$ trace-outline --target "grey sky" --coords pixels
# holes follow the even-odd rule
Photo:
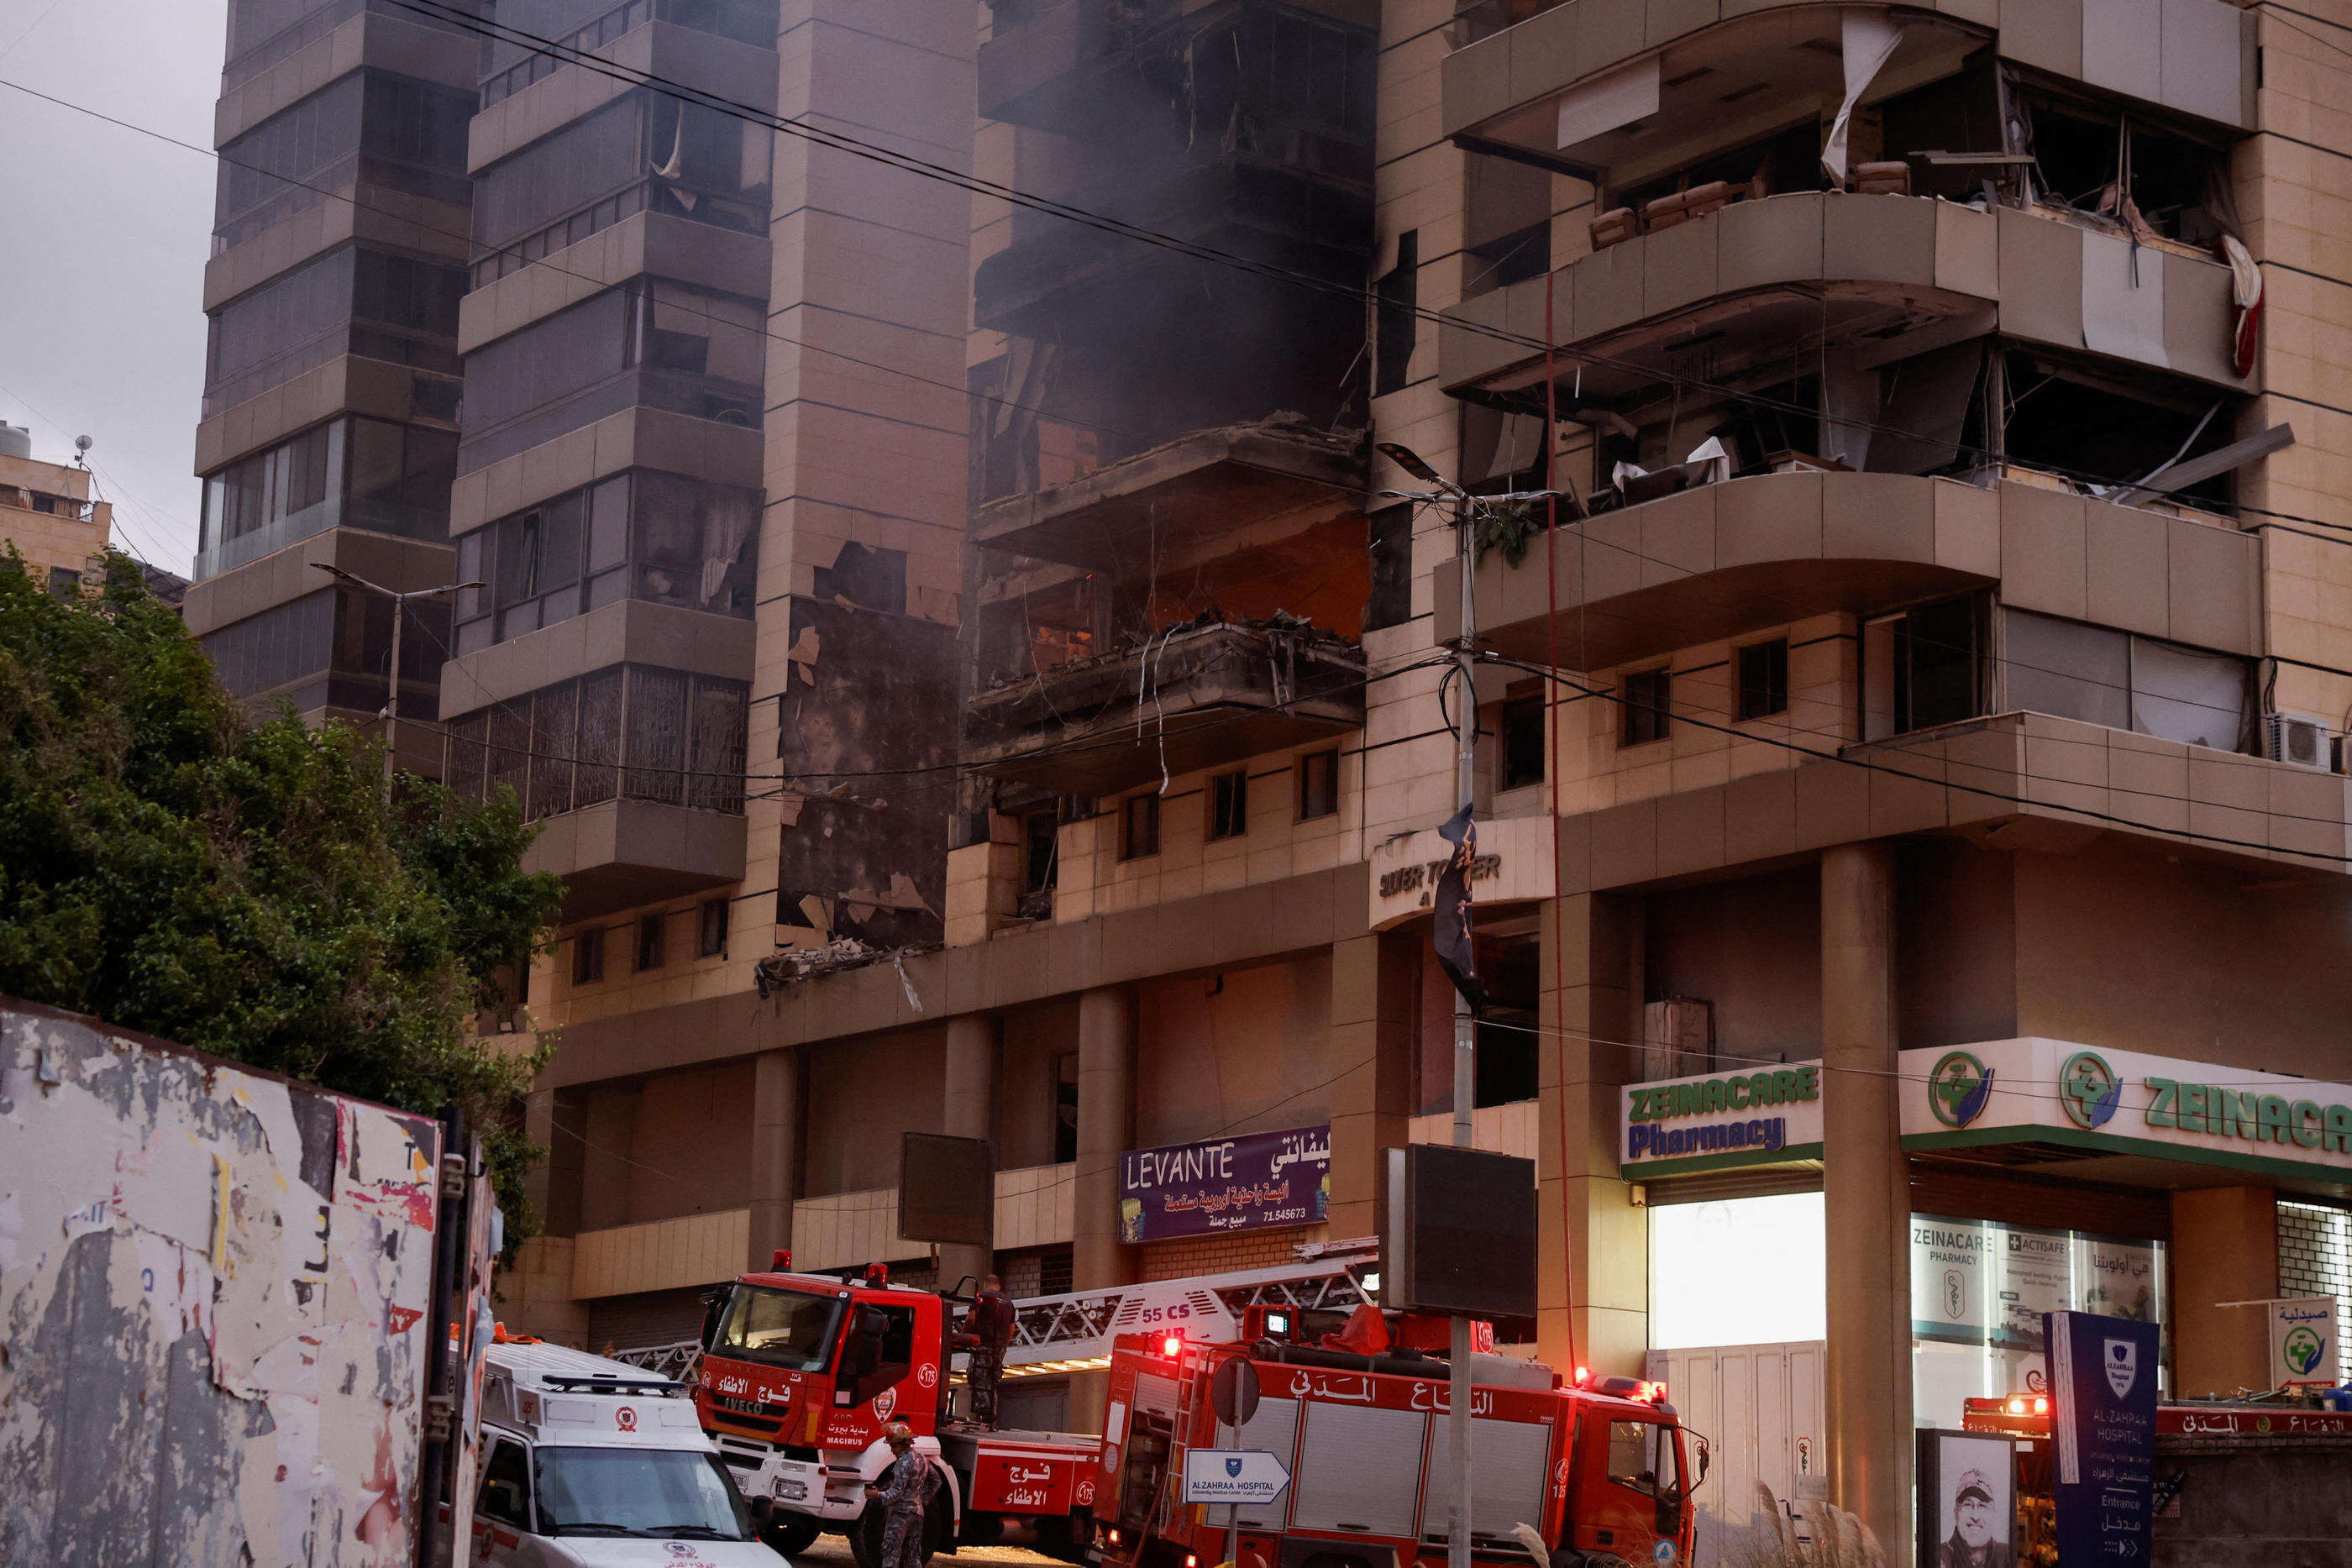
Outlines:
[[[31,426],[37,457],[69,461],[75,434],[89,434],[100,491],[114,502],[118,542],[160,565],[185,574],[194,548],[200,491],[190,469],[205,363],[202,272],[208,255],[215,168],[211,159],[0,86],[0,419]],[[226,0],[0,0],[0,78],[204,147],[209,147],[225,36]]]

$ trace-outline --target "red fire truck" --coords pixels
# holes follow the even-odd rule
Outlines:
[[[906,1421],[940,1472],[941,1487],[926,1516],[925,1557],[957,1539],[994,1540],[1009,1520],[1034,1530],[1040,1546],[1071,1555],[1083,1546],[1093,1500],[1098,1439],[1087,1434],[987,1430],[953,1419],[948,1399],[950,1347],[947,1303],[939,1294],[890,1284],[875,1273],[863,1281],[787,1272],[790,1259],[780,1254],[777,1271],[745,1274],[714,1296],[705,1326],[694,1396],[703,1426],[751,1502],[765,1540],[787,1555],[803,1551],[825,1530],[845,1534],[859,1564],[875,1568],[884,1521],[864,1494],[891,1460],[882,1432],[892,1419]]]
[[[1255,1309],[1239,1343],[1206,1343],[1167,1332],[1121,1335],[1112,1358],[1095,1553],[1105,1568],[1198,1568],[1225,1560],[1225,1509],[1186,1505],[1181,1497],[1186,1451],[1199,1447],[1271,1450],[1292,1472],[1291,1487],[1271,1505],[1238,1507],[1238,1568],[1411,1568],[1415,1562],[1442,1563],[1446,1553],[1447,1362],[1410,1348],[1367,1354],[1306,1342],[1290,1313]],[[1663,1385],[1625,1378],[1565,1380],[1540,1364],[1480,1353],[1474,1366],[1472,1541],[1477,1560],[1528,1562],[1523,1525],[1540,1532],[1549,1564],[1605,1568],[1686,1562],[1695,1529],[1690,1495],[1706,1471],[1706,1440],[1683,1429]],[[1263,1397],[1239,1435],[1219,1429],[1207,1391],[1216,1366],[1237,1355],[1252,1361]],[[1444,1323],[1390,1313],[1377,1331],[1339,1340],[1442,1346]]]

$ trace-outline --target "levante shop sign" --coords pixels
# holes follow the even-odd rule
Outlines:
[[[1626,1086],[1622,1092],[1620,1161],[1623,1172],[1651,1175],[1819,1157],[1822,1136],[1821,1070],[1818,1062],[1791,1064]]]
[[[1948,1050],[1903,1051],[1905,1144],[1918,1148],[2028,1139],[2265,1170],[2322,1166],[2352,1171],[2352,1087],[2248,1070],[2027,1037]]]
[[[1255,1228],[1269,1228],[1322,1223],[1328,1216],[1330,1129],[1326,1125],[1125,1152],[1121,1160],[1121,1240],[1131,1243]]]

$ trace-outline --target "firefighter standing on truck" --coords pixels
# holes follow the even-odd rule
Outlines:
[[[922,1568],[926,1496],[931,1482],[931,1468],[927,1458],[913,1450],[914,1437],[910,1426],[894,1420],[886,1430],[886,1440],[895,1458],[876,1483],[867,1485],[866,1494],[885,1509],[885,1531],[878,1556],[878,1568]]]
[[[992,1428],[997,1425],[1000,1408],[999,1397],[1005,1352],[1014,1329],[1015,1312],[1013,1302],[1003,1291],[1001,1278],[992,1272],[985,1277],[968,1317],[967,1327],[974,1341],[969,1362],[968,1378],[971,1389],[971,1416],[975,1422]]]

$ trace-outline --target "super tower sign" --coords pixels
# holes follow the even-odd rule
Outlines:
[[[1126,1152],[1121,1158],[1120,1237],[1130,1243],[1252,1228],[1270,1228],[1317,1224],[1328,1218],[1329,1181],[1329,1127],[1318,1126]]]

